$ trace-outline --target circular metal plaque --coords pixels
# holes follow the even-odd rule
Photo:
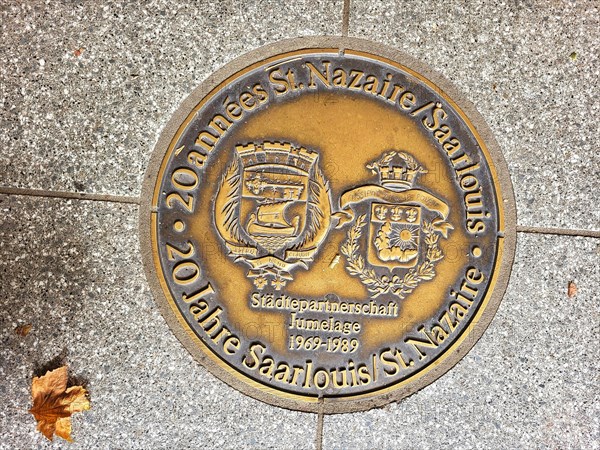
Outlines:
[[[362,410],[402,398],[441,376],[473,346],[494,315],[507,284],[515,248],[514,198],[505,163],[481,117],[442,78],[405,55],[363,40],[340,38],[315,38],[288,41],[264,48],[231,63],[208,79],[187,99],[161,134],[147,173],[140,219],[143,252],[148,275],[164,316],[183,344],[215,375],[241,391],[272,404],[306,411],[341,412]]]

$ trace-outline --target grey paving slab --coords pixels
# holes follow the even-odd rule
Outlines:
[[[137,210],[135,206],[95,202],[0,196],[0,406],[0,448],[64,448],[66,442],[58,439],[51,443],[35,430],[35,420],[27,411],[30,407],[30,381],[33,373],[61,354],[65,355],[74,376],[83,379],[91,395],[92,409],[73,416],[73,435],[76,442],[68,448],[314,448],[316,416],[279,409],[246,397],[219,381],[196,363],[173,335],[158,311],[144,278],[137,237]],[[25,337],[14,334],[15,326],[32,323],[32,331]]]
[[[598,1],[516,1],[500,2],[488,0],[407,2],[398,0],[352,1],[350,20],[350,35],[374,40],[396,47],[425,62],[451,80],[477,108],[492,129],[507,160],[515,189],[519,225],[600,229],[600,200],[598,196],[600,161],[597,150],[600,110],[597,94],[600,83],[600,14]]]
[[[181,101],[211,73],[232,59],[264,44],[291,37],[341,33],[342,0],[319,2],[307,0],[284,2],[266,0],[177,2],[169,1],[46,2],[38,1],[22,2],[16,1],[0,1],[0,174],[0,185],[15,187],[126,195],[139,195],[143,173],[159,132]]]
[[[600,350],[596,342],[600,324],[600,243],[597,239],[519,234],[516,262],[507,293],[492,323],[482,338],[457,366],[431,385],[399,403],[365,413],[325,417],[324,429],[324,449],[410,448],[415,449],[448,448],[540,449],[545,448],[578,449],[598,449],[600,445]],[[568,281],[574,281],[578,288],[578,294],[570,299],[567,295]]]

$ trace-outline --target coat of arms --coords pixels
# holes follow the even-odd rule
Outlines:
[[[248,277],[253,279],[255,286],[261,290],[270,284],[278,291],[292,278],[291,271],[298,266],[307,268],[328,232],[331,221],[331,205],[329,187],[318,165],[318,154],[302,147],[296,147],[289,143],[265,142],[258,144],[238,145],[233,159],[222,178],[214,203],[214,215],[216,227],[232,256],[250,266]]]
[[[335,214],[340,218],[338,228],[351,221],[352,225],[347,234],[347,239],[342,243],[341,252],[347,259],[347,270],[351,275],[359,277],[373,298],[383,294],[391,293],[402,299],[416,288],[420,282],[432,279],[435,275],[434,265],[444,256],[439,244],[440,237],[447,238],[448,231],[454,228],[446,220],[449,213],[448,205],[428,192],[413,187],[418,175],[428,172],[407,152],[388,151],[378,160],[366,167],[379,177],[379,184],[361,186],[344,193],[340,200],[341,211]]]

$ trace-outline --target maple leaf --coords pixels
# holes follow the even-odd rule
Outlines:
[[[87,392],[82,386],[74,386],[67,388],[68,374],[68,367],[64,366],[48,372],[41,377],[34,377],[31,388],[33,401],[33,406],[29,411],[38,422],[37,429],[49,439],[53,439],[54,434],[68,441],[72,441],[71,436],[71,414],[90,409],[90,403],[86,396]]]

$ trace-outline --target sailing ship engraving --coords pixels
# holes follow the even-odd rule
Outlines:
[[[295,215],[290,222],[287,218],[286,213],[289,206],[294,202],[299,201],[305,188],[303,183],[286,183],[276,180],[270,180],[264,173],[256,175],[245,183],[247,187],[253,194],[263,198],[258,205],[256,211],[251,213],[246,228],[247,232],[256,238],[258,243],[262,241],[269,242],[265,238],[276,236],[280,237],[295,238],[298,234],[301,216]]]

